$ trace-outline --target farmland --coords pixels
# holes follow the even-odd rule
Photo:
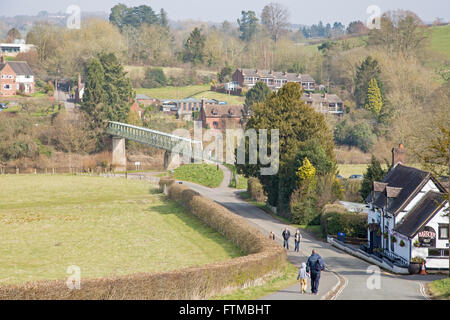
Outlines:
[[[0,177],[0,189],[9,191],[3,195],[0,205],[0,234],[2,245],[0,249],[2,260],[0,271],[2,284],[13,284],[46,279],[62,279],[67,277],[66,269],[70,266],[75,265],[81,267],[81,278],[95,278],[145,272],[169,271],[185,267],[222,261],[241,255],[241,251],[223,237],[188,214],[186,210],[157,193],[149,184],[142,181],[82,176],[8,175]]]

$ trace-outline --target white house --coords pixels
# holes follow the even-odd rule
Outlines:
[[[369,249],[371,253],[376,249],[381,252],[384,258],[398,264],[408,266],[413,258],[422,258],[426,260],[426,269],[449,269],[449,248],[447,247],[449,239],[449,219],[448,215],[449,205],[445,195],[446,189],[428,172],[406,166],[397,161],[397,154],[404,153],[403,146],[398,148],[393,149],[393,159],[395,164],[385,177],[382,182],[374,182],[373,191],[365,201],[369,204],[368,221],[368,229]]]

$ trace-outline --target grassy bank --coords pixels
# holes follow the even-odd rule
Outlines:
[[[191,164],[187,165],[184,165],[174,170],[174,178],[178,180],[186,181],[195,183],[209,187],[214,188],[220,186],[224,177],[223,175],[223,171],[219,169],[218,171],[216,165],[203,164]]]
[[[148,183],[139,180],[111,179],[96,177],[28,175],[0,175],[0,189],[5,191],[0,202],[0,233],[3,244],[0,248],[0,254],[2,261],[0,265],[0,284],[15,284],[30,281],[49,279],[62,279],[67,277],[66,269],[71,265],[80,266],[82,278],[94,278],[116,276],[142,272],[168,271],[225,260],[242,255],[241,251],[221,235],[206,226],[180,206],[155,193]]]
[[[450,278],[446,278],[446,279],[439,280],[431,282],[428,286],[429,290],[434,298],[439,299],[441,299],[450,300]]]

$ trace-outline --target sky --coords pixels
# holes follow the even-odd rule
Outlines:
[[[347,24],[352,21],[357,20],[366,21],[370,15],[365,12],[370,5],[377,5],[383,12],[398,9],[407,9],[416,13],[424,22],[432,22],[438,17],[450,22],[450,1],[446,0],[323,0],[228,0],[140,0],[45,0],[16,0],[12,1],[0,0],[0,16],[13,16],[22,14],[29,15],[35,15],[42,10],[50,12],[65,12],[70,5],[78,5],[82,11],[100,11],[109,13],[111,8],[120,2],[129,6],[148,5],[158,12],[163,7],[168,13],[169,19],[176,20],[193,19],[214,22],[222,22],[226,20],[235,22],[242,10],[253,10],[259,15],[263,7],[270,2],[277,2],[282,4],[290,10],[290,23],[310,25],[322,20],[324,23],[337,21]]]

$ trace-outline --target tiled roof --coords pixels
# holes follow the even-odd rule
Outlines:
[[[328,94],[326,98],[325,99],[325,95],[319,94],[313,94],[313,93],[310,95],[306,93],[304,93],[302,98],[306,101],[311,101],[315,103],[325,102],[326,103],[343,103],[343,101],[335,94]]]
[[[241,105],[207,105],[203,107],[206,117],[210,118],[212,117],[216,118],[225,117],[236,117],[241,118],[243,114],[243,106]]]
[[[396,231],[411,238],[412,238],[419,232],[422,227],[428,223],[444,204],[446,200],[444,194],[439,192],[429,191],[414,207],[406,216],[402,222],[393,229]]]
[[[6,65],[10,65],[10,66],[16,74],[16,75],[23,76],[21,75],[29,76],[33,76],[34,74],[27,62],[23,61],[9,61],[2,64],[0,64],[0,70],[2,70]]]
[[[405,166],[401,164],[397,164],[394,168],[391,169],[382,181],[383,183],[387,183],[387,186],[397,188],[401,188],[398,193],[397,197],[392,199],[388,206],[388,212],[389,212],[395,215],[399,212],[409,203],[428,181],[432,178],[431,173],[411,167]],[[383,209],[386,204],[386,199],[385,192],[378,193],[376,199],[372,199],[374,195],[372,191],[366,200],[369,204],[372,200],[374,205]],[[433,179],[433,180],[441,191],[445,191],[439,183]]]
[[[306,74],[301,74],[284,72],[274,71],[263,69],[239,69],[245,77],[261,78],[265,78],[280,79],[286,80],[289,82],[314,82],[314,79],[310,75]]]

